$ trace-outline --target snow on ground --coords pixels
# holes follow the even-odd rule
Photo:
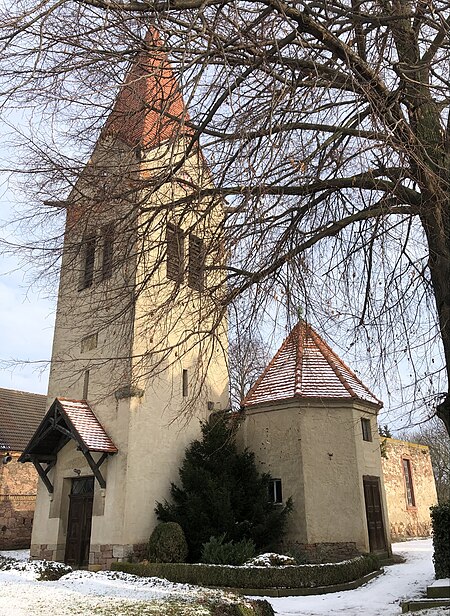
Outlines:
[[[175,584],[155,578],[140,578],[117,572],[92,573],[84,571],[75,571],[54,582],[37,581],[35,569],[30,565],[23,570],[0,570],[0,615],[5,616],[118,616],[127,614],[133,616],[159,616],[167,613],[167,601],[182,601],[187,606],[182,614],[200,616],[205,613],[203,607],[191,603],[196,599],[217,596],[217,592],[181,584]],[[393,545],[394,552],[407,558],[407,563],[387,567],[384,574],[356,590],[315,596],[269,599],[278,616],[286,616],[397,616],[401,613],[400,602],[404,599],[422,596],[428,584],[434,580],[432,561],[432,548],[430,540],[416,540]],[[436,608],[420,612],[420,616],[443,616],[448,614],[448,608]],[[28,556],[26,551],[14,552],[0,552],[1,555],[17,558],[24,560]]]
[[[393,552],[407,558],[405,563],[386,567],[383,574],[358,589],[330,594],[301,597],[290,597],[269,599],[278,616],[315,616],[320,615],[345,616],[396,616],[401,613],[400,602],[406,599],[417,598],[423,596],[428,585],[434,581],[434,571],[432,561],[432,543],[430,539],[425,539],[393,544]],[[420,616],[441,616],[448,615],[448,608],[435,608],[419,612]]]

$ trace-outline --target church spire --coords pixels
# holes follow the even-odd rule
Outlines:
[[[131,147],[141,147],[145,149],[157,147],[166,142],[173,141],[189,132],[184,123],[189,119],[179,87],[166,52],[162,50],[163,43],[157,30],[153,28],[148,31],[145,40],[145,49],[138,54],[120,90],[112,111],[103,130],[103,135],[113,135]]]

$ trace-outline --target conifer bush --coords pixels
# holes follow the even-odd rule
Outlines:
[[[202,563],[232,565],[240,565],[244,563],[255,555],[255,543],[250,539],[243,539],[237,542],[230,541],[228,542],[225,541],[225,536],[224,534],[219,537],[211,537],[209,541],[203,544],[201,558]]]
[[[235,425],[226,419],[225,414],[213,414],[207,422],[201,423],[202,438],[193,442],[186,450],[184,460],[179,471],[180,485],[171,485],[171,502],[157,503],[155,511],[159,520],[177,522],[183,528],[189,548],[189,560],[193,562],[200,560],[203,545],[212,537],[219,537],[225,533],[227,541],[239,542],[245,539],[253,541],[257,550],[269,550],[279,542],[283,535],[287,518],[292,508],[292,500],[288,500],[284,506],[270,502],[268,497],[271,478],[269,474],[262,474],[258,471],[253,453],[247,449],[238,452],[235,440]]]
[[[431,507],[431,516],[433,531],[433,546],[434,550],[433,559],[435,571],[435,575],[437,579],[441,579],[450,578],[450,500],[441,504]]]
[[[188,548],[185,536],[183,530],[180,525],[174,522],[158,523],[150,537],[148,545],[148,560],[151,562],[174,563],[180,563],[185,562],[188,552]]]

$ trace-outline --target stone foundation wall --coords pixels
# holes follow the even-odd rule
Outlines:
[[[132,561],[138,562],[146,558],[147,544],[124,545],[108,544],[97,545],[91,543],[89,557],[89,567],[95,570],[106,569],[110,569],[113,562]],[[31,558],[41,560],[51,560],[64,562],[65,545],[37,544],[31,545],[30,554]]]
[[[147,543],[142,544],[126,545],[119,545],[109,544],[97,545],[91,544],[89,559],[89,565],[96,569],[98,568],[105,569],[110,569],[112,563],[117,562],[129,561],[132,562],[139,562],[146,559],[147,553]]]
[[[6,464],[0,464],[0,550],[17,549],[24,549],[30,547],[31,537],[31,531],[34,515],[37,486],[37,473],[32,464],[22,464],[17,462],[21,452],[10,452],[12,460]]]
[[[346,559],[353,558],[360,555],[355,542],[338,542],[334,543],[330,542],[328,543],[322,543],[304,544],[300,543],[286,544],[282,545],[281,550],[288,553],[292,553],[296,557],[303,559],[309,563],[338,562]]]
[[[58,546],[47,544],[32,544],[30,548],[30,556],[32,559],[45,560],[63,560],[57,558]]]
[[[31,538],[31,534],[35,505],[35,495],[11,495],[0,495],[0,550],[19,549],[24,549],[30,547]]]

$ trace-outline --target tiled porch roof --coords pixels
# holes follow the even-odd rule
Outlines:
[[[267,367],[243,400],[242,405],[248,407],[296,398],[353,399],[371,403],[381,408],[382,402],[376,398],[354,373],[332,350],[310,325],[301,320],[293,329]]]
[[[117,448],[106,433],[87,402],[80,400],[74,400],[62,398],[57,398],[64,412],[88,450],[94,452],[117,453]]]
[[[118,450],[98,420],[87,402],[82,400],[74,400],[63,398],[56,398],[25,449],[19,461],[28,461],[35,457],[43,459],[53,456],[71,439],[75,440],[83,452],[98,452],[106,454],[115,454]]]

